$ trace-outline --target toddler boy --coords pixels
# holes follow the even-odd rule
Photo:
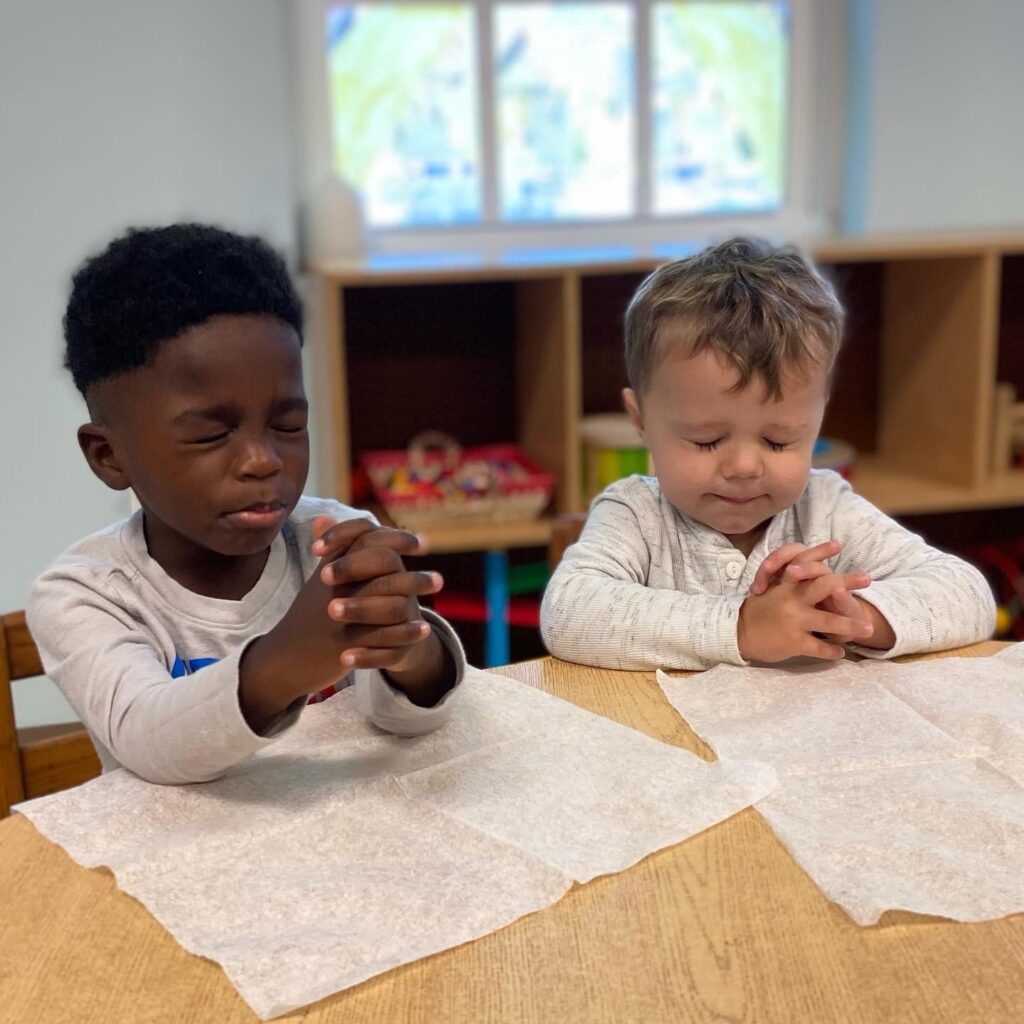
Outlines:
[[[550,652],[567,660],[620,669],[704,669],[717,663],[778,662],[799,655],[838,660],[848,649],[874,658],[962,646],[992,635],[995,603],[982,574],[960,559],[933,549],[856,494],[836,472],[811,469],[812,450],[822,422],[843,328],[843,312],[832,290],[800,252],[740,238],[662,267],[642,282],[626,313],[627,411],[650,452],[656,477],[633,476],[609,486],[593,503],[579,542],[569,548],[547,587],[541,610],[541,631]]]
[[[65,317],[66,363],[89,408],[90,420],[77,431],[80,446],[92,471],[111,489],[135,491],[141,510],[74,545],[34,584],[27,618],[47,673],[56,681],[90,733],[105,770],[122,765],[154,783],[185,783],[213,779],[293,725],[305,704],[354,683],[359,706],[379,727],[405,736],[429,731],[447,719],[466,664],[452,628],[416,600],[441,588],[439,574],[406,570],[402,557],[420,550],[415,535],[379,527],[371,518],[336,502],[302,497],[310,456],[301,360],[302,309],[281,260],[262,240],[192,223],[128,232],[76,273]]]

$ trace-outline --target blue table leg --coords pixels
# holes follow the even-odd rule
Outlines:
[[[510,663],[510,641],[508,621],[509,592],[508,581],[508,556],[506,550],[484,552],[484,584],[487,615],[484,655],[486,668]]]

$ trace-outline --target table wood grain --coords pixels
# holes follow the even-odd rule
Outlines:
[[[795,1022],[920,1022],[924,1024],[1017,1024],[1024,1019],[1024,915],[980,924],[964,924],[889,912],[876,927],[860,928],[821,895],[752,808],[703,833],[651,856],[627,871],[573,888],[561,902],[480,940],[386,973],[279,1020],[319,1022],[554,1022],[772,1024]],[[0,1021],[23,1022],[251,1024],[256,1018],[214,963],[186,953],[139,903],[118,890],[109,871],[81,869],[19,815],[0,822]],[[665,741],[709,755],[662,697],[652,674],[606,671],[545,659],[497,670]],[[950,653],[986,656],[1003,646],[990,642]]]

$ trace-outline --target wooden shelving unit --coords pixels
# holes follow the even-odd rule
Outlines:
[[[416,532],[428,541],[430,554],[444,554],[469,551],[496,550],[529,547],[542,547],[547,545],[551,534],[551,515],[544,515],[531,520],[465,524],[455,523],[418,528]],[[382,523],[390,524],[389,516],[375,503],[368,503],[368,507]]]
[[[327,491],[348,502],[354,453],[366,448],[401,447],[421,428],[441,428],[468,444],[513,440],[558,480],[552,512],[581,511],[579,419],[586,414],[618,411],[622,385],[621,326],[625,304],[644,274],[676,254],[662,250],[613,259],[547,256],[533,261],[448,261],[434,265],[318,265],[311,268],[309,348],[313,361],[321,478]],[[992,411],[996,380],[1008,380],[1024,396],[1024,230],[1017,234],[810,239],[802,243],[834,281],[848,309],[849,325],[824,433],[851,441],[859,451],[854,484],[864,495],[895,516],[1024,505],[1024,473],[992,469]],[[434,550],[448,552],[545,545],[550,519],[530,523],[443,527],[426,531]]]
[[[858,492],[891,515],[895,516],[967,511],[1017,506],[1024,506],[1024,473],[1004,473],[986,480],[976,486],[963,487],[940,482],[925,477],[910,475],[883,463],[873,456],[864,456],[858,460],[854,482]]]

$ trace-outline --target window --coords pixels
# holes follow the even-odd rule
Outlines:
[[[650,169],[653,186],[652,207],[655,214],[695,214],[777,209],[784,194],[786,89],[788,74],[788,6],[781,3],[705,2],[659,2],[652,5],[651,103],[653,136]]]
[[[620,2],[503,2],[494,4],[493,60],[498,216],[502,221],[572,220],[630,216],[635,212],[634,191],[637,170],[631,156],[635,142],[633,5]]]
[[[477,130],[479,99],[476,83],[476,12],[467,4],[366,3],[329,8],[326,33],[334,171],[361,196],[368,222],[376,227],[475,222],[482,218],[480,135]]]
[[[363,1],[329,5],[324,16],[334,171],[360,195],[369,226],[379,228],[500,223],[575,222],[775,210],[784,200],[790,4],[779,0],[562,0],[489,0],[473,3]]]
[[[735,232],[750,232],[787,240],[834,231],[841,197],[845,69],[844,7],[810,0],[402,0],[290,0],[299,150],[296,166],[307,253],[323,260],[371,257],[520,260],[611,258],[672,249]]]

